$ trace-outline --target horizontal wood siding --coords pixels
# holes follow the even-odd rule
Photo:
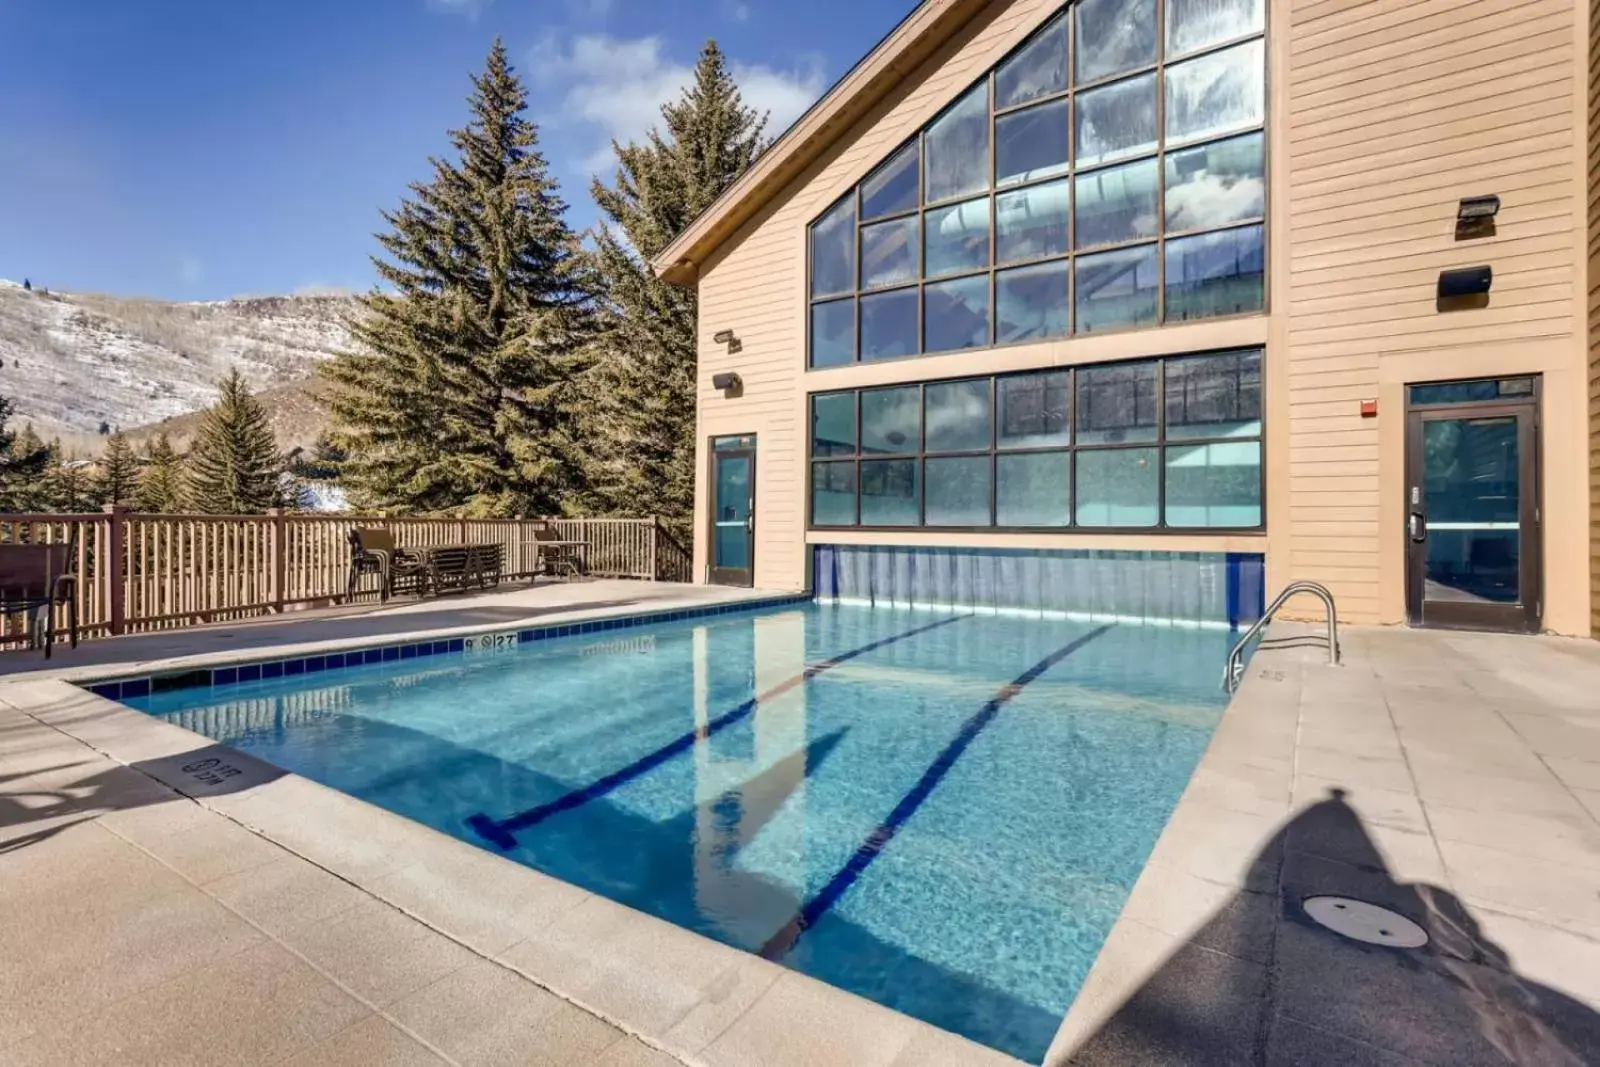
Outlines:
[[[1298,576],[1327,581],[1352,622],[1404,621],[1404,382],[1535,372],[1544,376],[1546,624],[1565,633],[1589,631],[1591,550],[1589,492],[1600,494],[1600,451],[1589,426],[1600,406],[1584,318],[1593,302],[1585,275],[1584,117],[1587,11],[1572,0],[1269,0],[1270,287],[1268,317],[1123,334],[1121,357],[1155,354],[1194,329],[1195,349],[1218,345],[1220,330],[1237,334],[1225,343],[1267,343],[1269,565],[1274,583]],[[806,370],[806,228],[811,221],[1059,7],[1059,0],[996,1],[936,54],[907,73],[901,86],[705,260],[700,270],[699,372],[700,492],[697,497],[696,574],[704,577],[708,543],[708,439],[719,434],[756,433],[759,439],[755,579],[760,587],[797,588],[806,584]],[[1112,357],[1108,337],[1063,339],[1047,351],[979,352],[825,372],[829,389]],[[1441,269],[1492,264],[1495,285],[1488,307],[1441,312],[1434,297]],[[1495,236],[1478,242],[1453,239],[1457,200],[1489,192],[1503,200]],[[710,384],[715,373],[738,372],[743,393],[727,397]],[[742,349],[733,355],[711,338],[726,329],[738,336]],[[1360,418],[1360,401],[1380,399],[1379,418]]]
[[[1600,0],[1591,0],[1589,7],[1589,34],[1587,144],[1588,185],[1586,206],[1588,223],[1587,265],[1587,299],[1589,362],[1588,412],[1590,425],[1589,446],[1590,469],[1589,475],[1590,536],[1591,634],[1600,638]]]
[[[699,279],[699,485],[695,541],[697,576],[704,576],[709,547],[709,460],[705,447],[712,436],[749,432],[758,434],[755,583],[764,588],[800,588],[806,586],[806,431],[805,427],[806,231],[811,221],[1059,7],[1062,0],[1021,0],[995,4],[923,67],[908,74],[902,89],[708,259]],[[727,370],[740,374],[743,395],[730,398],[712,386],[712,377]],[[733,329],[743,348],[735,355],[711,339],[724,329]]]
[[[1579,53],[1573,0],[1276,0],[1272,33],[1288,31],[1286,67],[1273,82],[1286,91],[1287,172],[1276,175],[1272,195],[1287,198],[1287,291],[1276,294],[1275,313],[1286,315],[1289,450],[1287,515],[1293,576],[1323,580],[1335,591],[1342,614],[1356,622],[1403,621],[1403,536],[1398,516],[1404,489],[1403,382],[1494,373],[1546,372],[1547,395],[1558,373],[1574,374],[1578,345],[1579,188],[1573,155],[1583,128],[1573,110]],[[1441,312],[1434,296],[1441,269],[1492,264],[1495,282],[1488,307]],[[1469,242],[1453,239],[1457,200],[1490,192],[1502,198],[1495,237]],[[1360,400],[1382,397],[1380,419],[1360,418]]]

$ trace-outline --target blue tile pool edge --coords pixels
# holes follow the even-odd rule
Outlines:
[[[180,689],[226,685],[269,678],[303,675],[344,667],[463,652],[466,637],[505,631],[493,626],[453,636],[421,641],[391,641],[374,645],[287,657],[242,659],[222,666],[192,668],[176,667],[168,671],[130,676],[117,674],[74,681],[73,685],[104,698],[117,701]],[[694,619],[770,609],[808,603],[814,599],[811,593],[791,593],[725,603],[517,628],[518,644]]]

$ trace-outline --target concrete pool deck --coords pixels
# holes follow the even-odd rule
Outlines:
[[[403,637],[437,638],[583,620],[738,603],[787,595],[783,592],[687,584],[602,579],[573,581],[540,581],[493,591],[425,599],[406,598],[265,616],[238,621],[82,641],[76,649],[58,643],[48,661],[39,650],[19,649],[0,653],[0,686],[17,677],[75,680],[295,655],[312,649],[326,651],[394,643]]]
[[[36,672],[0,682],[0,1005],[0,1063],[526,1063],[671,1066],[1015,1064],[1014,1060],[776,965],[654,919]],[[1280,624],[1250,670],[1051,1049],[1047,1063],[1574,1064],[1600,1061],[1600,648],[1593,642],[1388,630],[1346,630],[1344,667],[1322,665],[1323,649]],[[1308,924],[1298,901],[1325,892],[1380,902],[1416,919],[1433,937],[1423,950],[1370,949]],[[118,665],[166,663],[176,652],[145,647]],[[206,663],[248,656],[237,642],[197,653]],[[103,676],[106,665],[60,662],[52,671]],[[248,644],[285,655],[282,639]]]
[[[1325,643],[1310,627],[1272,626],[1053,1045],[1046,1064],[1571,1064],[1600,1063],[1600,643],[1581,640],[1393,629],[1346,629],[1343,666],[1327,665]],[[1323,894],[1376,903],[1416,921],[1431,938],[1420,950],[1381,947],[1347,939],[1309,921],[1300,903]]]

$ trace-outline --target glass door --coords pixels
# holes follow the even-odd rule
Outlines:
[[[1539,563],[1537,436],[1537,393],[1534,379],[1411,386],[1408,419],[1407,541],[1408,614],[1413,625],[1536,632],[1540,625],[1542,578]]]
[[[712,443],[711,556],[709,579],[712,584],[753,586],[755,475],[755,435],[714,438]]]

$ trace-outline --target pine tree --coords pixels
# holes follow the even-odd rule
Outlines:
[[[47,447],[48,460],[42,481],[43,494],[47,510],[71,513],[83,512],[95,506],[93,498],[94,485],[89,473],[89,464],[72,453],[67,452],[58,436]]]
[[[592,394],[597,402],[590,422],[599,457],[593,472],[596,504],[604,510],[657,514],[676,524],[686,524],[693,508],[696,392],[696,296],[691,290],[657,280],[647,264],[746,170],[765,147],[765,116],[746,106],[716,41],[707,41],[698,62],[693,84],[661,110],[665,129],[652,129],[643,144],[613,145],[618,161],[613,187],[595,179],[591,191],[605,218],[596,237],[595,264],[607,300],[602,311]]]
[[[38,434],[31,421],[24,424],[21,430],[17,432],[11,449],[18,456],[42,453],[47,457],[50,447]]]
[[[143,467],[139,473],[135,496],[136,505],[140,511],[150,513],[169,513],[178,511],[182,508],[183,478],[182,459],[173,447],[167,434],[162,432],[146,444]]]
[[[470,122],[450,135],[457,159],[432,159],[433,180],[411,186],[412,196],[384,216],[390,231],[377,237],[385,255],[373,258],[379,275],[391,290],[364,297],[365,315],[351,324],[360,349],[327,365],[337,442],[350,453],[341,474],[357,505],[422,513],[452,510],[496,515],[555,513],[576,502],[585,469],[576,432],[576,410],[591,304],[584,260],[564,219],[565,205],[538,147],[537,129],[524,115],[528,96],[497,39],[469,98]]]
[[[129,505],[134,501],[139,474],[139,459],[124,434],[119,431],[110,436],[101,459],[100,469],[95,488],[97,498],[101,504]]]
[[[188,456],[183,495],[186,509],[207,514],[256,514],[278,503],[282,461],[264,409],[249,391],[237,368],[219,383],[219,400],[205,413]]]
[[[50,461],[50,452],[34,431],[31,424],[26,424],[20,432],[12,432],[5,427],[14,408],[6,397],[0,397],[0,511],[13,513],[34,511],[48,506],[44,486],[45,473]]]

